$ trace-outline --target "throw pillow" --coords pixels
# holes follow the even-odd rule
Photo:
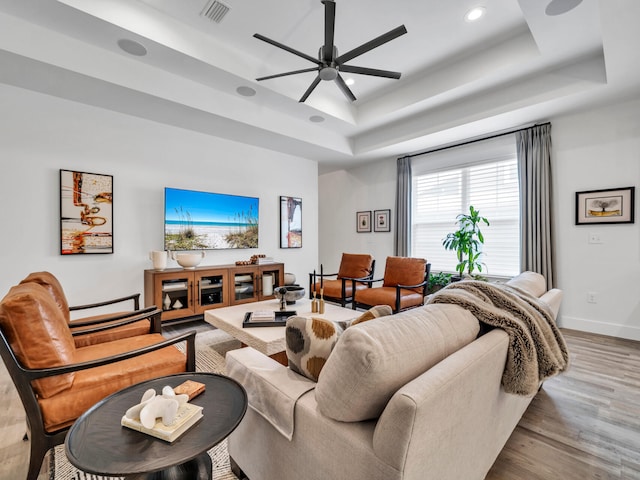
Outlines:
[[[292,370],[312,380],[317,381],[321,371],[338,339],[342,330],[336,323],[320,318],[309,318],[297,316],[291,316],[286,323],[286,350],[289,366]]]
[[[363,322],[377,318],[390,315],[394,312],[391,307],[387,305],[378,305],[371,308],[350,323],[350,326],[356,325]]]

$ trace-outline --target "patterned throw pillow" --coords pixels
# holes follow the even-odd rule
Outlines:
[[[387,305],[378,305],[371,308],[365,312],[359,317],[354,320],[350,323],[350,326],[380,317],[390,315],[394,312],[391,307]]]
[[[336,323],[320,318],[309,318],[297,316],[291,316],[286,323],[286,350],[289,366],[292,370],[306,377],[316,381],[330,354],[337,341],[342,330]]]

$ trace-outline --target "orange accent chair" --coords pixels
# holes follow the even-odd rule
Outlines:
[[[364,282],[369,288],[356,290],[352,305],[352,309],[361,308],[367,309],[377,305],[387,305],[391,307],[394,313],[423,305],[430,273],[431,264],[424,259],[416,258],[389,256],[386,261],[384,278]],[[383,282],[381,287],[373,287],[373,282]]]
[[[367,254],[355,254],[343,253],[338,273],[326,274],[322,274],[322,279],[323,299],[338,303],[343,307],[352,301],[352,291],[367,288],[366,284],[362,282],[372,279],[375,271],[375,261],[371,255]],[[320,274],[316,272],[316,279],[313,273],[309,273],[309,297],[312,298],[314,289],[319,299],[321,287]],[[327,278],[328,277],[336,277],[335,279]]]
[[[161,333],[161,321],[159,317],[150,316],[142,320],[137,319],[133,321],[136,316],[154,311],[157,307],[153,306],[140,310],[139,305],[139,293],[119,298],[86,305],[74,306],[69,306],[65,293],[58,279],[48,271],[30,273],[20,284],[35,283],[44,287],[50,294],[62,312],[74,336],[76,347],[92,345],[123,338],[151,333]],[[71,311],[79,311],[122,303],[127,301],[133,301],[133,310],[110,313],[90,316],[71,320]]]
[[[49,449],[64,442],[68,429],[79,416],[106,396],[131,385],[153,378],[195,370],[195,330],[169,339],[157,333],[149,333],[81,347],[77,347],[65,316],[45,287],[33,282],[27,282],[13,287],[0,302],[0,354],[16,388],[26,413],[27,436],[31,441],[27,480],[36,480],[44,457]],[[150,317],[160,318],[161,310],[156,310],[134,316],[135,321],[146,320]],[[186,342],[185,354],[174,345],[180,342]]]

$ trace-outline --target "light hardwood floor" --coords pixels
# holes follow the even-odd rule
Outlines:
[[[640,342],[631,341],[568,330],[563,330],[570,351],[571,363],[569,370],[561,375],[547,381],[531,404],[489,473],[485,480],[550,480],[559,479],[578,480],[605,479],[634,480],[640,479]],[[18,480],[24,478],[28,456],[28,443],[22,441],[24,430],[24,412],[3,364],[0,368],[0,390],[3,395],[4,405],[0,410],[0,479]]]

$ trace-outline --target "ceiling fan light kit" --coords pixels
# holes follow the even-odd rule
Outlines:
[[[308,72],[317,71],[317,76],[298,102],[304,102],[322,80],[327,81],[335,81],[339,88],[351,102],[357,99],[340,74],[342,72],[396,79],[400,78],[401,72],[388,71],[349,65],[345,63],[406,33],[406,27],[402,25],[351,50],[342,55],[338,55],[338,50],[334,43],[335,15],[335,0],[321,0],[325,7],[324,44],[320,47],[317,59],[299,51],[257,33],[253,35],[256,38],[314,63],[314,67],[293,71],[257,78],[256,81],[260,81]]]

